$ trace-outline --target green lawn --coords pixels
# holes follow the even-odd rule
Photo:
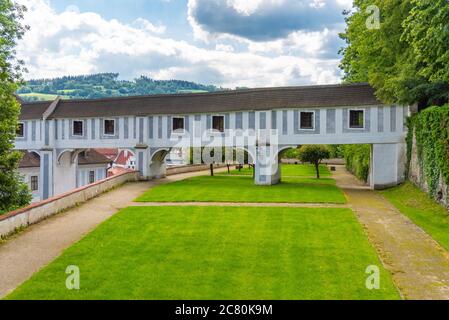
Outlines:
[[[302,165],[298,165],[282,164],[281,169],[282,177],[288,177],[292,176],[303,177],[315,177],[316,175],[315,166],[306,164]],[[253,169],[248,167],[246,164],[241,170],[231,170],[230,174],[226,171],[218,174],[220,175],[253,175]],[[326,165],[320,165],[320,177],[330,177],[331,173]]]
[[[388,272],[384,270],[374,250],[352,212],[346,209],[184,207],[131,207],[114,216],[67,250],[51,264],[36,274],[11,294],[8,299],[348,299],[399,299]],[[80,291],[70,291],[65,288],[66,275],[65,270],[70,264],[80,267]],[[380,266],[380,290],[367,290],[364,284],[368,275],[364,272],[369,265]]]
[[[333,179],[290,178],[284,178],[281,184],[270,186],[256,186],[252,178],[248,176],[201,176],[155,187],[149,190],[137,199],[138,202],[247,202],[258,203],[262,202],[269,203],[336,203],[341,204],[347,202],[343,193],[335,184]]]
[[[406,183],[401,186],[384,191],[381,193],[400,210],[405,215],[429,234],[444,247],[449,251],[449,211],[436,203],[425,193],[410,183]]]

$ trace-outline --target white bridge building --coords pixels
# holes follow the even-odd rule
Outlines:
[[[370,180],[372,188],[381,188],[398,184],[404,180],[406,146],[405,145],[406,128],[404,124],[409,112],[408,106],[384,105],[376,99],[372,88],[366,84],[346,85],[334,85],[254,89],[195,94],[160,95],[89,100],[57,100],[50,102],[23,103],[15,149],[34,152],[40,156],[40,180],[41,200],[76,188],[77,157],[81,152],[94,148],[112,148],[129,149],[135,152],[138,170],[143,180],[165,176],[165,158],[173,147],[221,146],[247,149],[256,165],[256,184],[274,184],[280,181],[280,169],[264,170],[262,163],[278,164],[277,154],[284,149],[309,144],[372,144],[372,160]],[[247,137],[247,132],[256,132],[255,138]]]

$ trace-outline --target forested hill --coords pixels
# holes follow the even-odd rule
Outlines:
[[[49,79],[30,80],[23,86],[17,92],[23,100],[27,101],[48,100],[53,100],[57,95],[61,96],[65,99],[84,99],[110,97],[159,94],[179,93],[208,92],[219,91],[224,89],[211,85],[204,85],[191,82],[176,80],[167,80],[159,81],[143,76],[133,81],[118,80],[119,74],[115,73],[105,73],[83,76],[67,76],[59,78]]]

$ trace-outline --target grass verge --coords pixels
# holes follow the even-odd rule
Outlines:
[[[398,294],[387,271],[383,267],[354,215],[349,209],[283,208],[163,207],[130,207],[114,216],[67,250],[52,263],[36,274],[12,293],[7,299],[209,299],[399,299]],[[371,264],[380,268],[380,290],[368,290],[364,284],[368,276],[365,271]],[[67,277],[65,270],[70,265],[78,266],[80,271],[80,290],[68,290],[65,285]]]
[[[380,192],[401,212],[413,221],[413,222],[424,230],[447,250],[449,251],[449,211],[438,204],[425,193],[411,183],[408,182],[400,186]]]

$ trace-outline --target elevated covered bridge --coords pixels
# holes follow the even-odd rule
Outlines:
[[[15,149],[33,151],[41,157],[40,180],[41,199],[45,199],[72,189],[76,187],[76,160],[80,152],[93,148],[114,148],[131,149],[136,153],[137,167],[143,180],[165,176],[165,158],[170,149],[176,147],[224,147],[247,150],[256,166],[256,184],[274,184],[279,182],[281,174],[277,167],[278,153],[284,149],[309,144],[372,144],[371,187],[378,188],[397,184],[404,180],[406,128],[404,124],[409,112],[408,106],[385,105],[377,100],[371,87],[366,84],[345,85],[334,85],[254,89],[195,94],[160,95],[89,100],[57,100],[46,102],[23,103]],[[266,170],[267,163],[274,166]]]

